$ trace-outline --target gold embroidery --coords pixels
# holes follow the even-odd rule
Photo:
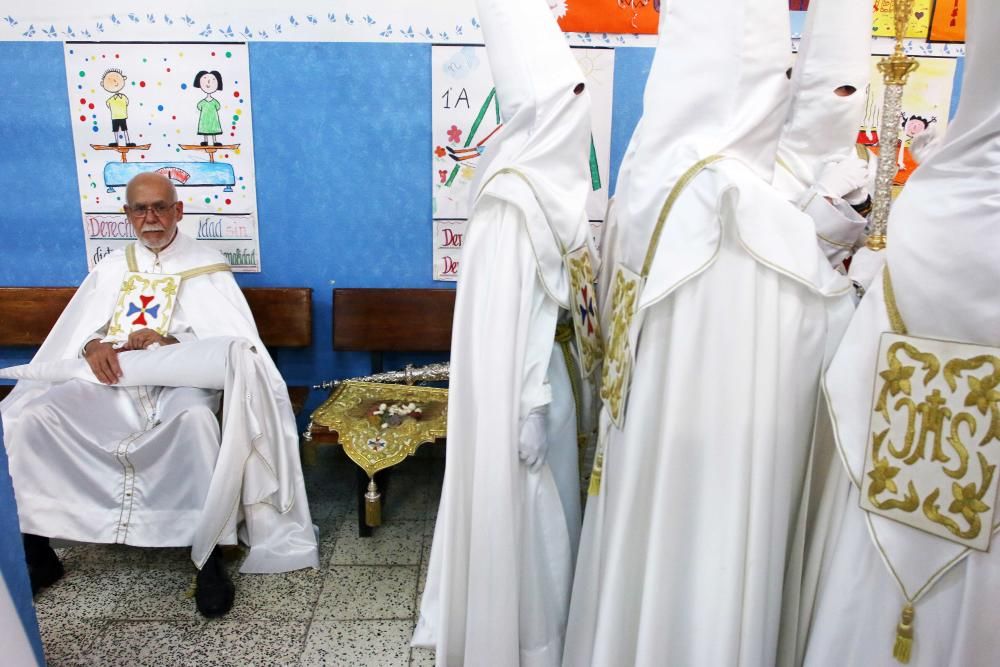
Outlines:
[[[941,514],[936,501],[940,494],[940,489],[936,488],[928,495],[923,504],[924,513],[931,520],[946,527],[955,535],[963,539],[973,539],[979,536],[982,528],[980,514],[990,512],[990,507],[983,502],[983,498],[990,489],[996,466],[989,464],[982,453],[977,453],[983,480],[978,488],[974,482],[963,486],[956,482],[952,484],[953,501],[947,510],[952,514],[959,514],[970,524],[968,530],[962,530],[956,521]]]
[[[987,364],[992,365],[993,373],[984,377],[978,378],[970,376],[967,380],[969,391],[964,402],[964,407],[974,407],[983,415],[990,414],[990,425],[979,446],[984,446],[993,440],[1000,440],[1000,392],[996,389],[1000,381],[1000,357],[992,355],[982,355],[969,359],[956,359],[946,363],[944,375],[946,381],[953,392],[957,387],[957,381],[964,371],[976,370]]]
[[[629,339],[633,320],[637,310],[640,278],[622,266],[618,266],[613,279],[612,288],[612,324],[602,370],[601,398],[607,408],[613,422],[620,426],[622,422],[624,403],[627,383],[631,368],[631,354]]]
[[[898,488],[894,479],[900,471],[899,467],[890,466],[888,459],[879,456],[881,445],[889,431],[886,430],[874,436],[872,447],[872,461],[873,467],[867,475],[871,481],[868,487],[868,499],[875,507],[885,510],[897,509],[906,512],[914,512],[919,506],[919,498],[915,487],[912,481],[908,483],[906,496],[901,500],[892,498],[878,501],[877,496],[884,492],[897,493]]]
[[[982,346],[885,334],[880,347],[878,380],[872,414],[870,447],[863,483],[862,507],[883,516],[977,549],[988,548],[993,519],[997,489],[996,468],[1000,458],[999,436],[1000,416],[1000,356],[986,353]],[[971,441],[981,431],[986,432],[979,442],[975,457],[970,456]],[[938,499],[946,496],[949,486],[951,501],[944,511]],[[900,485],[905,482],[906,493],[900,496]]]

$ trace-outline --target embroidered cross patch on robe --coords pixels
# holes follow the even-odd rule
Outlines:
[[[130,333],[142,329],[149,328],[164,336],[168,334],[169,326],[181,280],[181,275],[128,272],[124,277],[105,341],[125,341]]]
[[[585,245],[566,255],[566,264],[568,268],[574,299],[571,305],[575,335],[582,373],[585,377],[589,377],[601,362],[603,350],[594,273],[589,248]]]

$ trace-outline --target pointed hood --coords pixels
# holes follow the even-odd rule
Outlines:
[[[947,338],[1000,346],[1000,298],[996,289],[1000,282],[1000,261],[996,260],[1000,242],[1000,72],[1000,4],[992,0],[970,0],[968,9],[967,52],[962,93],[955,117],[948,127],[941,148],[915,172],[895,204],[890,217],[887,261],[891,270],[899,309],[913,335]]]
[[[589,242],[590,234],[585,211],[590,184],[589,155],[591,133],[590,100],[583,75],[545,0],[476,0],[504,126],[496,147],[487,152],[473,188],[475,201],[485,193],[522,205],[530,219],[528,195],[540,205],[549,229],[543,232],[529,220],[529,229],[547,289],[559,293],[551,274],[555,266],[552,256],[555,252],[560,263],[562,254]],[[507,168],[525,175],[532,192],[526,192],[516,178],[496,179],[496,175]]]
[[[661,4],[660,37],[645,90],[641,133],[634,137],[632,159],[622,163],[616,196],[619,221],[626,229],[629,240],[623,242],[622,261],[637,271],[664,201],[682,173],[699,160],[720,153],[740,160],[768,183],[773,173],[775,153],[789,98],[789,82],[786,73],[791,64],[789,16],[785,0],[718,0],[708,11],[700,0],[667,0]],[[694,234],[685,243],[704,245],[702,235]]]
[[[778,149],[779,168],[786,168],[806,188],[814,183],[825,160],[833,156],[848,156],[852,150],[864,115],[871,65],[871,0],[812,0],[792,77],[792,103]],[[847,96],[840,96],[834,91],[843,86],[850,86],[855,91]]]

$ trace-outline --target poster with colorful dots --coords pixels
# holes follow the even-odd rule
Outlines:
[[[185,209],[179,227],[184,233],[221,251],[235,271],[260,272],[248,51],[246,43],[112,43],[66,42],[64,52],[88,266],[91,270],[104,256],[134,240],[133,230],[123,211],[126,183],[138,173],[154,171],[172,179]]]
[[[433,274],[436,281],[454,281],[458,279],[462,240],[478,165],[502,136],[503,121],[492,78],[485,47],[436,45],[432,49],[432,164],[434,236],[433,247]],[[604,219],[608,198],[614,65],[614,49],[574,47],[572,51],[586,79],[591,100],[592,142],[589,160],[592,186],[586,206],[588,218],[597,225]]]

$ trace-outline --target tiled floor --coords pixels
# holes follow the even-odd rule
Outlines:
[[[187,549],[144,549],[111,545],[74,545],[58,549],[67,571],[62,580],[36,597],[35,603],[47,660],[50,666],[240,666],[433,666],[432,651],[408,648],[426,572],[443,471],[443,459],[416,457],[395,468],[384,509],[384,523],[371,538],[358,538],[353,466],[338,448],[321,448],[318,466],[304,469],[313,520],[320,528],[320,568],[279,575],[239,575],[236,561],[228,566],[237,588],[235,606],[224,619],[206,620],[197,613],[193,599],[186,596],[195,572]]]

